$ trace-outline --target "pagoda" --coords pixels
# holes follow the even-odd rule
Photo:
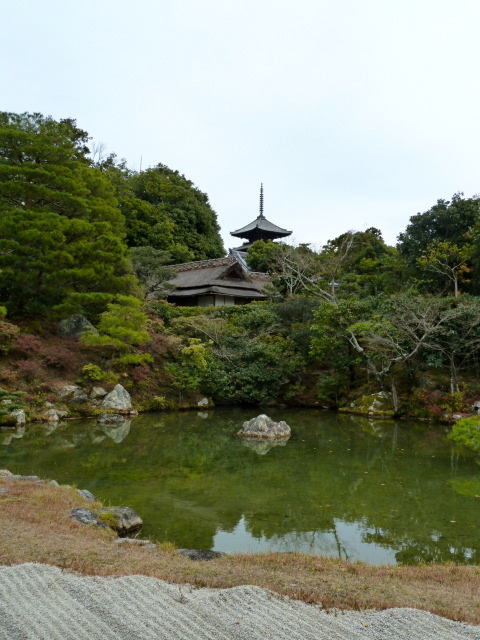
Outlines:
[[[254,242],[261,240],[265,242],[272,241],[276,239],[289,236],[293,232],[282,228],[269,221],[264,217],[263,210],[263,183],[260,190],[260,206],[259,215],[254,221],[235,231],[231,232],[231,236],[247,239],[242,246],[234,249],[234,251],[247,252]]]

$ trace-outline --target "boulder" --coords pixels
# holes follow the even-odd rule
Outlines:
[[[61,399],[65,399],[65,400],[69,398],[79,389],[77,386],[73,385],[65,385],[65,386],[59,389],[57,393],[58,397]]]
[[[17,428],[18,427],[24,425],[26,422],[26,415],[24,410],[22,409],[18,409],[11,412],[10,416],[15,419]]]
[[[92,510],[84,508],[74,508],[71,510],[70,517],[71,519],[83,524],[92,525],[98,526],[102,528],[107,528],[108,526],[106,523],[102,522],[99,518]]]
[[[77,491],[85,500],[95,502],[95,498],[93,494],[89,491],[84,489],[78,489]]]
[[[392,394],[384,391],[382,391],[377,393],[364,396],[356,399],[347,406],[339,409],[340,412],[357,414],[372,417],[393,417],[396,412],[394,407]]]
[[[6,469],[0,469],[0,477],[14,476],[13,475],[13,473]]]
[[[111,392],[106,395],[101,404],[101,409],[111,409],[121,411],[129,411],[132,407],[130,395],[126,389],[121,385],[117,384]]]
[[[97,386],[93,387],[90,393],[90,399],[95,400],[102,398],[106,396],[108,392],[102,387],[95,387]]]
[[[242,429],[236,435],[243,438],[255,438],[261,440],[265,440],[288,439],[291,434],[291,430],[287,423],[283,421],[276,423],[271,418],[264,414],[260,414],[259,416],[243,423]]]
[[[139,530],[143,525],[143,521],[134,510],[128,507],[105,507],[98,510],[99,517],[108,523],[108,525],[120,535],[124,535]]]
[[[76,388],[76,390],[75,390],[70,398],[70,402],[77,404],[84,404],[88,402],[88,397],[86,393],[81,389],[80,388]]]
[[[91,333],[95,335],[99,335],[97,330],[89,320],[80,314],[75,314],[68,318],[61,321],[60,323],[58,332],[61,337],[66,338],[80,337],[84,333]]]
[[[62,418],[66,417],[69,413],[66,411],[54,409],[50,409],[43,415],[43,419],[47,421],[48,422],[57,422]]]

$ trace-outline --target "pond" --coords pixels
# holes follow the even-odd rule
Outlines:
[[[22,474],[34,474],[88,489],[104,503],[129,506],[139,512],[145,523],[142,536],[175,543],[179,547],[234,552],[295,551],[375,564],[408,564],[426,561],[478,564],[480,560],[480,533],[478,523],[480,500],[480,469],[473,456],[456,452],[445,436],[449,429],[407,422],[378,421],[315,410],[268,410],[273,419],[285,419],[293,429],[289,442],[275,447],[241,441],[234,436],[244,421],[258,414],[258,410],[218,409],[209,412],[148,414],[134,419],[129,426],[98,426],[95,421],[72,421],[56,426],[32,425],[23,430],[0,431],[0,467]]]

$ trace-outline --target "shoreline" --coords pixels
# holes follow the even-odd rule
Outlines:
[[[194,562],[180,555],[174,544],[164,543],[154,545],[116,544],[113,532],[77,523],[70,519],[71,508],[90,506],[74,489],[37,483],[27,480],[13,480],[0,476],[0,507],[1,565],[32,563],[46,564],[92,576],[113,576],[142,575],[158,578],[170,583],[222,589],[247,585],[254,585],[305,603],[321,605],[324,609],[355,610],[405,608],[421,609],[440,616],[473,624],[480,625],[480,612],[476,595],[480,590],[480,572],[478,567],[454,565],[385,566],[377,567],[296,553],[288,554],[270,553],[257,555],[239,554],[217,558],[210,561]]]

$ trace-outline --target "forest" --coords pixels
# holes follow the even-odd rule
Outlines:
[[[113,384],[120,379],[142,410],[185,407],[205,394],[217,404],[309,406],[348,409],[368,395],[382,393],[393,413],[428,420],[449,420],[453,414],[466,415],[480,396],[479,372],[480,326],[480,196],[453,195],[450,200],[439,199],[428,211],[414,214],[395,247],[385,244],[380,229],[349,230],[317,250],[308,245],[257,242],[247,254],[250,270],[270,273],[269,300],[239,307],[181,308],[165,302],[172,264],[225,256],[216,215],[207,196],[182,174],[162,164],[137,172],[128,168],[126,161],[104,153],[72,119],[58,120],[39,114],[1,113],[0,120],[0,382],[3,407],[26,403],[31,408],[49,401],[59,380]],[[78,313],[95,325],[96,333],[86,333],[78,340],[59,338],[58,323]]]

